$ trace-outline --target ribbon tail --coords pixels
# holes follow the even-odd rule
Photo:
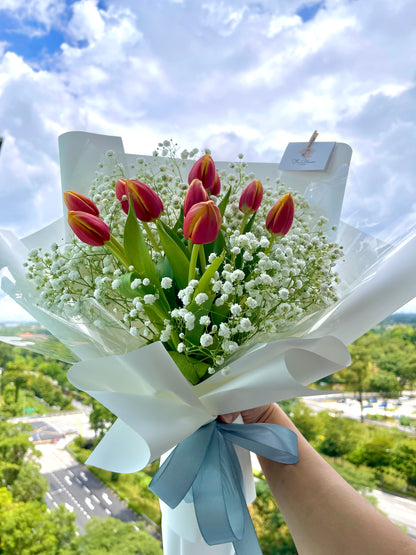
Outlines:
[[[214,421],[200,428],[190,436],[177,445],[155,474],[148,487],[154,493],[170,507],[175,508],[185,496],[192,486],[211,443],[211,437],[216,430]]]
[[[228,453],[228,458],[231,465],[232,472],[234,473],[236,486],[239,490],[240,504],[240,514],[243,519],[243,535],[239,537],[236,533],[236,538],[232,541],[236,555],[262,555],[262,553],[250,514],[248,510],[243,489],[243,478],[239,462],[234,448],[232,444],[225,440],[224,443]],[[229,508],[232,510],[232,507],[226,507]]]
[[[216,427],[216,432],[212,436],[211,443],[192,487],[196,517],[202,536],[208,545],[213,545],[231,542],[236,538],[232,527],[232,524],[241,538],[243,531],[243,523],[241,515],[241,503],[238,498],[239,494],[238,485],[235,481],[227,451],[225,445],[220,446],[224,441]],[[229,511],[227,511],[227,503],[238,511],[231,517],[231,525],[229,519]],[[228,497],[227,501],[223,491],[227,491]]]
[[[297,436],[294,432],[285,427],[279,425],[261,423],[263,424],[218,424],[226,440],[236,444],[265,458],[286,464],[293,464],[298,462]]]

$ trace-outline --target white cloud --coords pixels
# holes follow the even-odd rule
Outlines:
[[[13,29],[18,32],[28,35],[30,37],[37,37],[46,34],[54,26],[60,26],[60,20],[66,9],[66,4],[65,0],[2,0],[0,7],[0,13],[3,11],[15,18]]]
[[[77,42],[78,41],[86,40],[89,42],[102,39],[105,31],[105,22],[103,18],[103,11],[98,9],[95,0],[82,0],[73,4],[73,14],[67,28],[70,38]]]
[[[112,0],[100,4],[95,0],[80,0],[70,5],[58,0],[3,0],[0,10],[20,18],[22,28],[38,22],[44,35],[50,28],[64,34],[60,49],[30,62],[13,51],[13,45],[6,46],[1,35],[0,48],[7,48],[0,60],[0,134],[6,137],[0,158],[0,226],[6,226],[23,235],[55,219],[60,206],[57,136],[67,130],[81,130],[122,136],[127,151],[150,153],[158,141],[172,137],[185,147],[210,146],[217,158],[233,158],[241,151],[252,160],[278,161],[288,141],[306,140],[315,128],[320,132],[319,139],[347,142],[355,149],[345,214],[388,237],[399,224],[406,229],[415,222],[413,151],[416,138],[416,108],[414,28],[416,4],[400,0],[330,0],[305,24],[295,12],[308,3],[300,0],[242,2],[235,0],[176,1]]]

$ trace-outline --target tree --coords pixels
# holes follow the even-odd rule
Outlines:
[[[2,376],[2,381],[5,384],[13,382],[15,389],[15,403],[17,403],[18,399],[19,392],[22,386],[26,384],[28,373],[33,367],[33,363],[31,359],[27,357],[16,355],[14,359],[6,363]]]
[[[289,415],[295,425],[308,441],[313,441],[316,437],[318,433],[319,425],[318,420],[313,410],[302,402],[298,402],[292,406],[292,409]]]
[[[37,501],[31,501],[26,503],[13,500],[11,493],[5,488],[0,488],[0,554],[5,555],[56,555],[66,543],[74,538],[76,529],[74,524],[75,516],[62,507],[57,511],[48,512],[45,504]]]
[[[348,388],[358,394],[361,410],[361,422],[364,422],[363,409],[363,393],[365,389],[368,377],[372,368],[370,352],[366,345],[359,340],[349,347],[352,361],[350,366],[345,368],[337,373],[338,378],[345,383]]]
[[[350,421],[349,419],[331,416],[326,413],[319,414],[319,419],[321,423],[321,434],[319,437],[319,441],[316,447],[323,454],[332,457],[340,457],[348,453],[353,447],[356,440],[354,429],[354,422]]]
[[[408,438],[394,446],[391,452],[391,465],[405,476],[409,485],[416,486],[416,438]]]
[[[49,484],[47,478],[41,475],[39,471],[40,465],[32,463],[24,462],[20,469],[17,477],[12,484],[10,490],[14,500],[23,502],[32,501],[42,501],[49,488]]]
[[[3,485],[10,485],[14,482],[18,475],[24,459],[29,460],[38,454],[35,448],[29,439],[28,431],[31,427],[25,424],[12,424],[0,420],[0,480]]]
[[[369,440],[360,445],[347,455],[347,459],[351,462],[357,465],[366,464],[367,466],[375,468],[389,465],[391,461],[391,449],[394,443],[393,436],[387,432],[381,431],[383,432],[376,432],[374,436]]]
[[[400,395],[402,388],[400,383],[396,375],[390,372],[384,370],[380,370],[369,376],[367,382],[371,391],[377,392],[381,393],[382,397],[387,398],[397,397]]]
[[[104,434],[116,419],[116,416],[109,410],[100,403],[94,399],[92,399],[92,403],[93,409],[90,414],[89,418],[91,427],[95,432],[96,436],[100,436]]]
[[[121,555],[162,555],[162,551],[160,542],[151,536],[145,529],[143,524],[138,522],[128,522],[126,523],[111,517],[104,519],[93,517],[86,525],[85,535],[77,537],[71,548],[67,548],[62,551],[62,555],[73,555],[79,553],[85,555],[99,555],[107,553]]]

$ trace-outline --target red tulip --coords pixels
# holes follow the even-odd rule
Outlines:
[[[275,235],[286,235],[291,227],[293,220],[295,207],[294,200],[291,194],[287,193],[276,202],[269,212],[266,219],[266,229],[271,233]]]
[[[206,154],[196,161],[192,167],[188,176],[188,183],[191,184],[194,179],[198,179],[202,181],[203,185],[208,192],[211,192],[214,187],[216,178],[216,173],[215,164],[213,160],[210,155]]]
[[[79,193],[69,190],[64,193],[64,201],[69,211],[79,211],[88,213],[97,216],[99,215],[99,211],[97,207],[93,201],[87,197]]]
[[[105,222],[100,219],[96,215],[81,211],[68,211],[68,223],[72,230],[79,239],[85,243],[94,246],[101,246],[110,240],[110,230]]]
[[[123,179],[118,179],[116,183],[116,197],[121,203],[122,208],[125,213],[128,214],[129,206],[129,195],[132,199],[135,212],[138,219],[144,222],[148,222],[157,219],[163,211],[163,204],[156,192],[147,185],[137,180]]]
[[[209,192],[213,195],[217,196],[220,192],[221,188],[221,182],[219,176],[217,172],[215,172],[215,177],[214,184],[210,190]]]
[[[250,184],[246,186],[241,195],[239,203],[239,210],[245,214],[251,214],[257,211],[261,203],[263,196],[263,187],[261,181],[254,179]]]
[[[189,210],[185,218],[183,226],[184,237],[191,240],[195,244],[205,244],[213,242],[216,238],[219,232],[221,225],[221,215],[218,207],[213,201],[209,200],[208,201],[196,203]]]
[[[184,216],[186,216],[190,208],[195,204],[209,200],[209,196],[201,181],[198,179],[194,179],[191,183],[185,197],[184,202],[183,208]]]

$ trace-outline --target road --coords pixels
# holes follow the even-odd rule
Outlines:
[[[51,416],[31,417],[14,419],[28,422],[33,426],[34,430],[31,435],[31,439],[41,453],[40,461],[42,474],[49,480],[49,490],[46,495],[47,508],[56,508],[61,504],[76,515],[76,522],[82,534],[88,521],[93,516],[104,518],[111,516],[125,522],[136,521],[143,521],[150,534],[160,540],[159,532],[143,518],[133,511],[109,488],[105,485],[83,465],[79,463],[65,448],[67,443],[78,435],[90,438],[94,435],[89,425],[88,415],[82,411],[78,413],[56,414]]]
[[[416,541],[416,500],[412,500],[407,498],[392,495],[379,490],[374,490],[369,494],[377,498],[378,508],[384,512],[392,522],[401,525],[405,525],[407,529],[407,533],[412,539]]]
[[[59,504],[65,505],[67,509],[76,514],[76,522],[82,532],[87,522],[92,516],[104,518],[112,516],[126,522],[139,520],[139,516],[129,508],[107,487],[84,466],[80,464],[64,449],[53,443],[36,445],[42,454],[40,461],[41,465],[41,473],[48,479],[50,487],[46,497],[48,508],[57,508]]]

